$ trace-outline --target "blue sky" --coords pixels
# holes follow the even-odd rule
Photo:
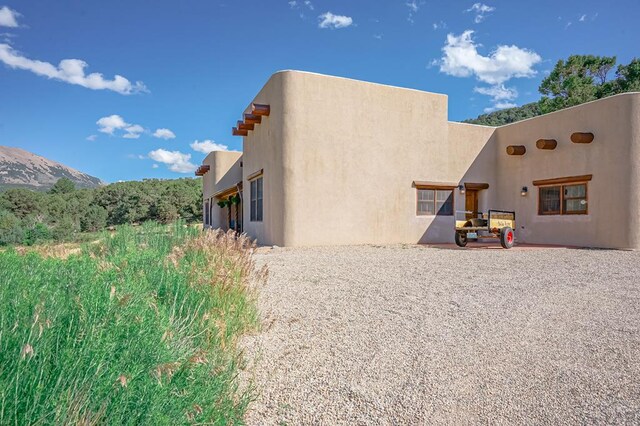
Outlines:
[[[617,55],[619,63],[628,63],[638,52],[640,4],[639,0],[616,0],[605,2],[589,0],[485,1],[406,0],[370,1],[273,0],[217,1],[94,1],[0,0],[0,145],[16,146],[61,162],[107,181],[188,176],[210,149],[241,149],[241,138],[231,136],[230,129],[243,110],[273,72],[284,69],[298,69],[448,94],[450,120],[462,120],[496,108],[538,100],[537,86],[557,60],[573,54]]]

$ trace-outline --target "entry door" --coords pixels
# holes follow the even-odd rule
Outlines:
[[[479,213],[478,208],[478,190],[471,190],[467,189],[465,192],[465,210],[472,213],[466,213],[466,219],[477,218]]]

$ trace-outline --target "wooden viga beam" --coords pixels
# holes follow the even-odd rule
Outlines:
[[[208,165],[203,165],[199,166],[195,173],[196,176],[203,176],[210,170],[210,166]]]
[[[242,121],[238,121],[237,124],[237,128],[240,130],[254,130],[254,124],[252,124],[246,123]]]
[[[591,143],[594,139],[594,134],[592,133],[583,133],[577,132],[572,134],[570,138],[573,143],[586,144]]]
[[[244,122],[247,124],[260,124],[262,120],[262,116],[258,115],[250,114],[244,114]]]
[[[526,152],[526,147],[522,145],[511,145],[507,146],[506,151],[508,155],[524,155]]]
[[[235,127],[233,127],[232,130],[232,135],[235,136],[248,136],[248,131],[246,130],[241,130]]]
[[[557,141],[554,139],[540,139],[536,142],[536,146],[538,149],[545,150],[554,150],[557,146]]]
[[[269,116],[270,114],[270,105],[253,103],[252,106],[252,113],[253,115],[264,116]]]

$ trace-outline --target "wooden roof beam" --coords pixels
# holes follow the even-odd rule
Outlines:
[[[270,105],[252,103],[252,113],[253,115],[264,116],[269,116],[270,114]]]
[[[571,140],[573,143],[582,144],[586,144],[591,143],[594,139],[594,134],[592,133],[584,133],[576,132],[571,135]]]
[[[254,130],[254,124],[252,124],[246,123],[242,121],[238,121],[237,124],[237,128],[240,130]]]
[[[195,175],[198,176],[202,176],[207,173],[210,169],[210,166],[208,165],[200,165],[195,172]]]
[[[247,124],[260,124],[262,120],[262,116],[258,115],[250,114],[244,114],[244,122]]]
[[[508,155],[515,155],[520,156],[525,154],[526,152],[526,147],[523,145],[511,145],[507,146],[506,151]]]
[[[536,146],[538,149],[545,150],[554,150],[557,146],[557,141],[554,139],[540,139],[536,142]]]
[[[241,130],[235,127],[233,127],[232,130],[232,135],[235,136],[244,136],[244,137],[248,136],[248,130]]]

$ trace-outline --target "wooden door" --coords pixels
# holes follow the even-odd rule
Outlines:
[[[478,216],[478,190],[471,190],[467,189],[465,192],[465,211],[473,213],[466,213],[466,219],[477,218]]]

